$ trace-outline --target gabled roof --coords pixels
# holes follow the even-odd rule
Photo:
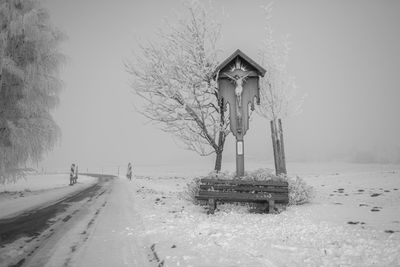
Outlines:
[[[222,69],[238,56],[239,56],[249,63],[251,65],[256,69],[259,75],[263,77],[265,74],[266,70],[249,57],[245,54],[239,49],[237,49],[233,54],[226,59],[216,68],[214,77],[221,69]]]

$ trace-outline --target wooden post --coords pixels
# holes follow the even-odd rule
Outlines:
[[[269,213],[271,214],[275,212],[274,209],[275,203],[273,199],[269,199],[268,204]]]
[[[70,184],[68,185],[72,185],[74,184],[75,168],[75,164],[73,164],[75,163],[71,164],[70,173]]]
[[[209,199],[208,200],[208,204],[209,208],[208,213],[210,214],[214,214],[214,212],[216,208],[216,203],[215,199],[211,198]]]
[[[132,178],[132,165],[129,161],[128,166],[127,175],[126,175],[129,180],[133,179]]]
[[[281,168],[282,173],[287,174],[286,163],[285,154],[284,145],[283,132],[281,119],[278,119],[278,124],[280,136],[280,142],[281,150],[280,148],[281,158],[281,162],[282,170]]]
[[[75,180],[74,178],[75,183],[77,183],[78,175],[78,165],[76,165],[75,176]]]
[[[238,136],[236,144],[236,159],[237,177],[245,176],[244,175],[244,143],[243,136],[239,135]]]

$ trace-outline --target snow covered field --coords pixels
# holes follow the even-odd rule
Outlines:
[[[13,216],[25,210],[34,208],[49,202],[53,202],[75,192],[83,189],[95,183],[97,179],[89,176],[79,175],[78,183],[73,186],[69,186],[69,173],[63,174],[42,174],[28,175],[25,179],[21,179],[14,183],[0,185],[0,218],[2,219]]]
[[[66,237],[51,246],[51,253],[46,266],[62,266],[67,258],[70,266],[144,266],[151,259],[149,266],[157,266],[162,262],[167,266],[400,266],[400,165],[360,165],[336,163],[325,164],[289,163],[288,167],[292,175],[299,175],[315,188],[316,196],[312,202],[306,205],[290,207],[280,214],[250,214],[246,206],[218,205],[219,210],[213,215],[208,215],[203,207],[194,205],[184,197],[185,186],[194,176],[207,173],[205,166],[183,166],[179,168],[157,166],[146,170],[137,166],[134,179],[130,182],[123,176],[113,180],[113,186],[93,202],[76,222],[64,228]],[[2,215],[26,208],[35,204],[34,198],[49,201],[81,186],[87,186],[96,181],[94,178],[80,176],[76,186],[68,186],[68,174],[31,177],[27,181],[21,180],[18,185],[1,186],[0,209]],[[247,166],[249,170],[267,166],[250,162]],[[71,255],[71,247],[75,253]]]
[[[213,215],[208,216],[202,207],[196,206],[184,199],[182,195],[188,181],[187,176],[154,176],[138,175],[134,181],[136,189],[135,208],[142,218],[145,230],[140,237],[151,241],[160,260],[164,260],[166,266],[392,266],[400,266],[400,166],[386,165],[322,164],[289,164],[293,173],[298,174],[316,189],[316,198],[308,205],[290,207],[284,212],[278,215],[260,214],[249,214],[245,206],[219,205],[220,211]]]

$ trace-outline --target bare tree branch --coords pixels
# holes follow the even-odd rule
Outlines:
[[[155,123],[164,131],[170,133],[188,149],[203,155],[209,155],[213,153],[222,153],[225,139],[229,132],[227,117],[223,115],[218,100],[218,95],[215,89],[216,84],[212,76],[218,63],[217,58],[218,51],[216,47],[220,30],[220,24],[210,17],[210,11],[201,2],[193,2],[185,5],[187,17],[179,18],[176,25],[167,22],[159,35],[160,42],[148,42],[140,47],[142,53],[126,64],[126,68],[132,79],[131,86],[136,95],[142,99],[143,103],[140,112]]]

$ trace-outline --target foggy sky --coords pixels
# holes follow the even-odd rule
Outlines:
[[[346,159],[356,151],[381,151],[400,147],[400,87],[400,1],[363,1],[294,1],[276,1],[273,12],[273,24],[276,39],[289,32],[292,46],[289,62],[289,72],[296,77],[299,95],[307,94],[301,115],[283,120],[288,161]],[[68,37],[62,48],[68,59],[61,75],[65,85],[59,106],[53,114],[62,131],[62,138],[58,146],[38,166],[53,170],[67,169],[72,162],[79,163],[81,169],[92,167],[125,165],[130,161],[137,165],[209,162],[212,169],[214,157],[203,158],[178,146],[171,136],[161,131],[136,112],[133,107],[134,97],[129,86],[129,77],[124,68],[123,61],[129,59],[141,40],[154,39],[157,29],[162,26],[164,17],[173,17],[174,10],[181,8],[181,1],[125,0],[108,1],[104,0],[48,0],[44,3],[48,6],[53,24],[66,33]],[[257,50],[262,42],[264,19],[261,5],[266,5],[268,1],[219,0],[215,5],[225,13],[221,18],[223,25],[220,46],[223,50],[220,61],[224,59],[238,48],[257,61]],[[272,152],[268,122],[254,114],[245,139],[245,160],[265,161],[271,164]],[[224,161],[234,160],[234,140],[231,135],[226,142]]]

